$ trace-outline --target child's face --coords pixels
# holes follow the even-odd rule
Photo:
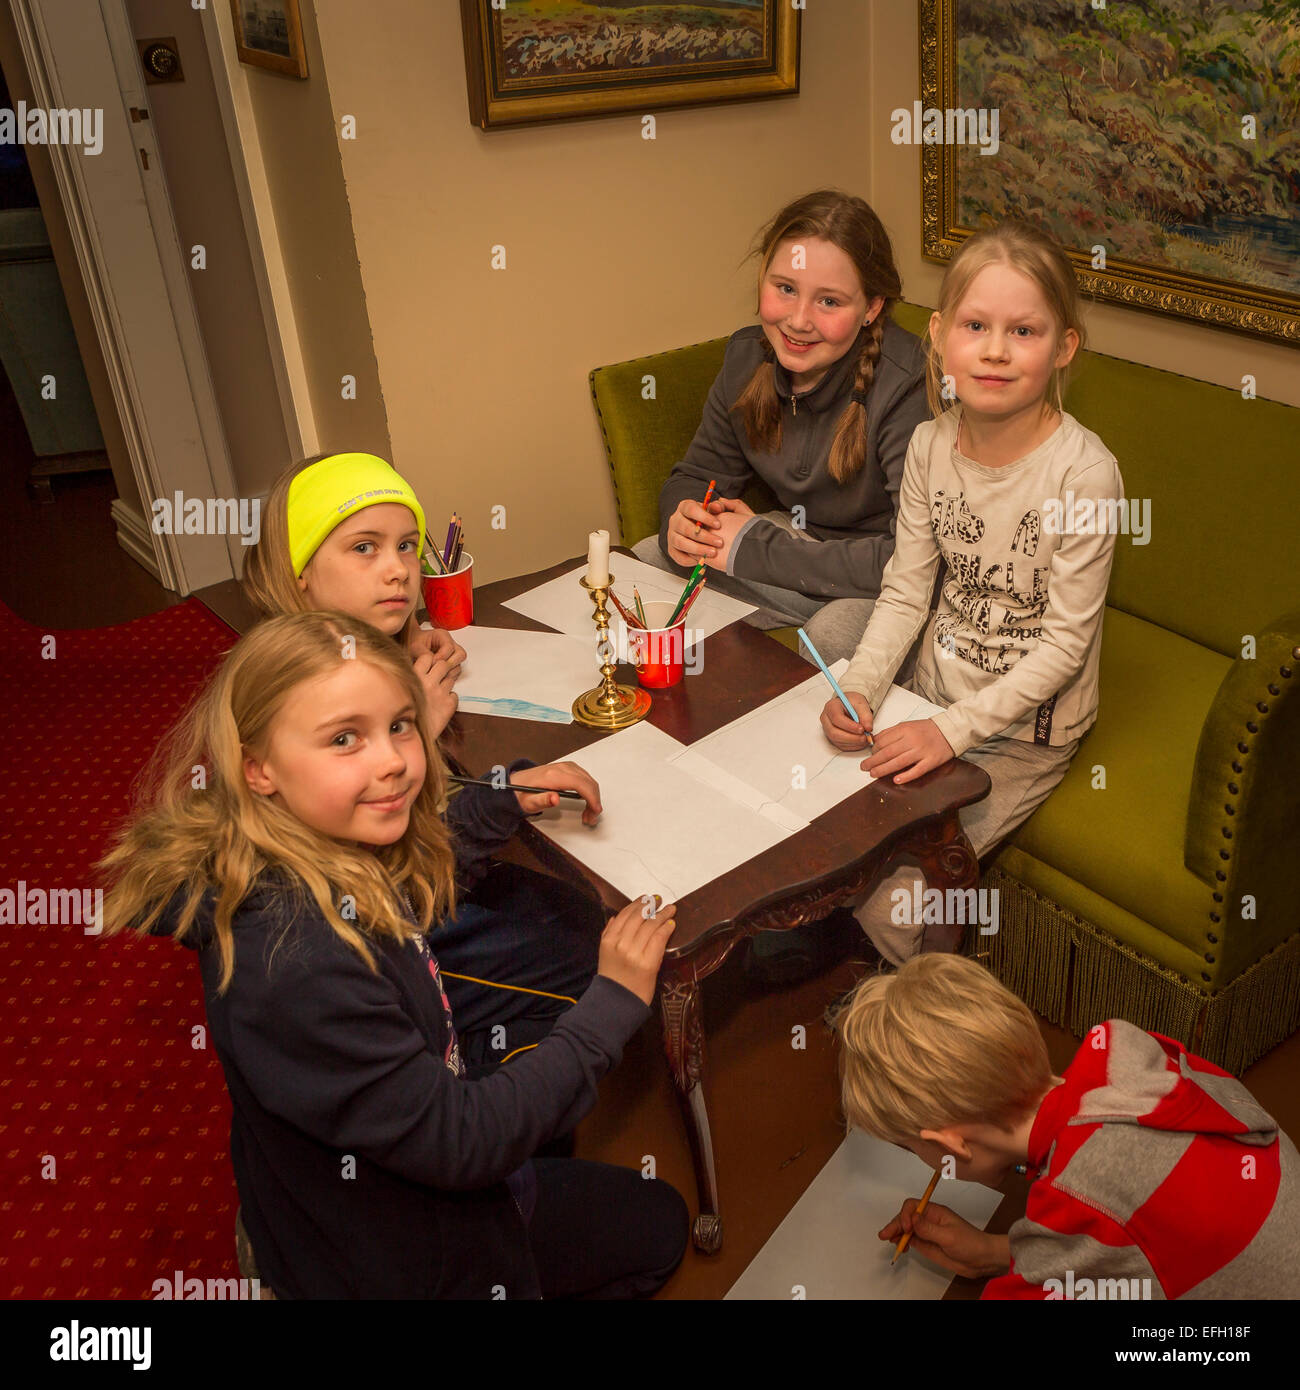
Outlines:
[[[972,281],[961,301],[954,308],[942,349],[944,373],[955,380],[955,391],[968,415],[998,423],[1041,411],[1053,369],[1067,365],[1078,348],[1078,334],[1072,329],[1060,332],[1041,290],[1031,277],[1005,263],[986,265]],[[938,313],[931,320],[932,337],[943,331]]]
[[[810,390],[851,347],[865,322],[879,314],[885,300],[880,295],[868,300],[853,261],[838,247],[816,236],[781,241],[773,254],[760,291],[759,314],[765,334],[782,366],[791,374],[797,391]]]
[[[365,507],[345,520],[327,536],[308,563],[297,583],[312,608],[336,609],[366,621],[392,637],[401,631],[413,611],[419,594],[421,539],[412,510],[396,502]]]
[[[244,775],[254,793],[276,796],[296,818],[331,839],[378,846],[398,841],[408,828],[410,809],[427,773],[425,753],[408,693],[390,673],[363,660],[340,658],[337,672],[302,683],[292,690],[271,723],[264,757],[245,756]]]

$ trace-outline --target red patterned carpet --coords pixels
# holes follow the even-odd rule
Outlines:
[[[176,1269],[208,1279],[233,1276],[235,1193],[228,1152],[229,1105],[219,1064],[211,1049],[194,1050],[192,1029],[205,1023],[199,974],[191,953],[166,940],[100,939],[74,925],[22,925],[0,912],[0,1146],[0,1298],[145,1298],[159,1277],[171,1282]],[[196,599],[135,621],[102,629],[48,632],[28,624],[0,604],[0,712],[0,890],[90,888],[92,866],[127,812],[136,773],[236,636]]]

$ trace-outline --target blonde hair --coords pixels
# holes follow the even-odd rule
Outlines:
[[[1026,275],[1040,289],[1056,326],[1058,341],[1071,328],[1079,337],[1075,360],[1085,344],[1086,337],[1077,282],[1071,262],[1059,244],[1032,224],[1010,217],[993,227],[977,232],[962,244],[947,266],[940,289],[938,307],[941,323],[937,342],[932,334],[926,336],[927,396],[933,416],[938,416],[955,403],[942,397],[942,344],[952,326],[951,317],[963,300],[976,276],[989,265],[1004,264]],[[1052,369],[1045,397],[1059,411],[1063,411],[1063,395],[1069,372],[1069,366]]]
[[[842,1104],[851,1126],[896,1144],[914,1141],[923,1130],[939,1130],[953,1124],[983,1122],[1009,1130],[1032,1110],[1051,1087],[1052,1075],[1046,1048],[1032,1011],[977,962],[967,957],[932,952],[909,959],[895,973],[866,977],[834,1020],[843,1048]]]
[[[337,935],[375,969],[368,941],[404,941],[454,911],[454,861],[449,832],[439,813],[445,801],[445,769],[426,726],[422,690],[405,653],[379,630],[339,612],[312,612],[275,617],[258,625],[235,646],[152,761],[135,814],[97,868],[108,878],[104,934],[150,931],[177,893],[185,894],[173,935],[182,940],[191,932],[205,891],[215,889],[215,939],[222,965],[220,992],[228,988],[234,965],[233,917],[252,887],[264,875],[304,901],[307,894]],[[355,657],[389,674],[410,697],[427,762],[426,776],[412,806],[407,831],[397,842],[371,850],[334,840],[300,821],[277,800],[254,793],[243,775],[244,752],[265,756],[273,722],[292,691],[303,682],[336,672],[345,651],[345,638],[355,642]],[[398,893],[410,894],[418,927],[399,912]],[[339,908],[346,894],[355,905],[355,916],[344,917]]]
[[[288,505],[289,490],[294,478],[307,468],[334,455],[323,453],[293,464],[278,477],[269,492],[262,513],[262,522],[257,542],[250,547],[244,562],[242,585],[246,597],[260,615],[267,617],[310,611],[312,607],[294,572],[289,544]],[[405,625],[393,638],[407,648],[418,625],[417,612],[414,606]]]
[[[865,463],[868,431],[866,401],[880,356],[886,323],[902,290],[889,236],[873,209],[863,199],[835,190],[819,190],[797,199],[779,211],[758,235],[753,253],[759,260],[758,295],[780,243],[794,237],[818,237],[841,249],[853,263],[868,302],[880,294],[885,302],[862,338],[854,374],[852,399],[840,416],[828,457],[828,471],[835,482],[844,483],[857,474]],[[782,435],[781,401],[775,386],[775,352],[764,336],[763,359],[731,409],[740,412],[750,446],[768,453],[779,449]]]

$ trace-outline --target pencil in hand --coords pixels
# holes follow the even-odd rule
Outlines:
[[[706,513],[716,487],[716,479],[710,481],[702,505]],[[696,522],[695,535],[698,538],[701,528],[702,522]]]
[[[563,799],[576,800],[585,800],[583,793],[573,790],[562,790],[555,788],[543,788],[510,783],[503,783],[491,778],[478,778],[448,773],[446,779],[463,786],[480,786],[519,793],[548,795],[552,793]]]
[[[936,1169],[924,1193],[913,1214],[914,1221],[923,1214],[931,1199],[941,1175],[941,1169]],[[913,1233],[907,1230],[902,1236],[897,1244],[894,1255],[891,1260],[891,1268],[907,1248]]]
[[[795,630],[831,687],[834,695],[838,699],[852,721],[860,724],[861,720],[857,712],[849,701],[822,657],[803,628],[799,627]],[[867,745],[874,753],[875,747],[873,732],[866,731]]]

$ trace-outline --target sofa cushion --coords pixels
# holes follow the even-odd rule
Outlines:
[[[1032,862],[1001,866],[1081,917],[1142,949],[1132,934],[1133,917],[1148,922],[1200,957],[1204,952],[1213,889],[1184,866],[1183,845],[1192,773],[1201,727],[1230,661],[1204,647],[1108,606],[1103,620],[1099,716],[1057,789],[1013,838],[1016,849],[1065,878],[1036,882]],[[1094,767],[1104,768],[1105,789],[1093,789]]]

